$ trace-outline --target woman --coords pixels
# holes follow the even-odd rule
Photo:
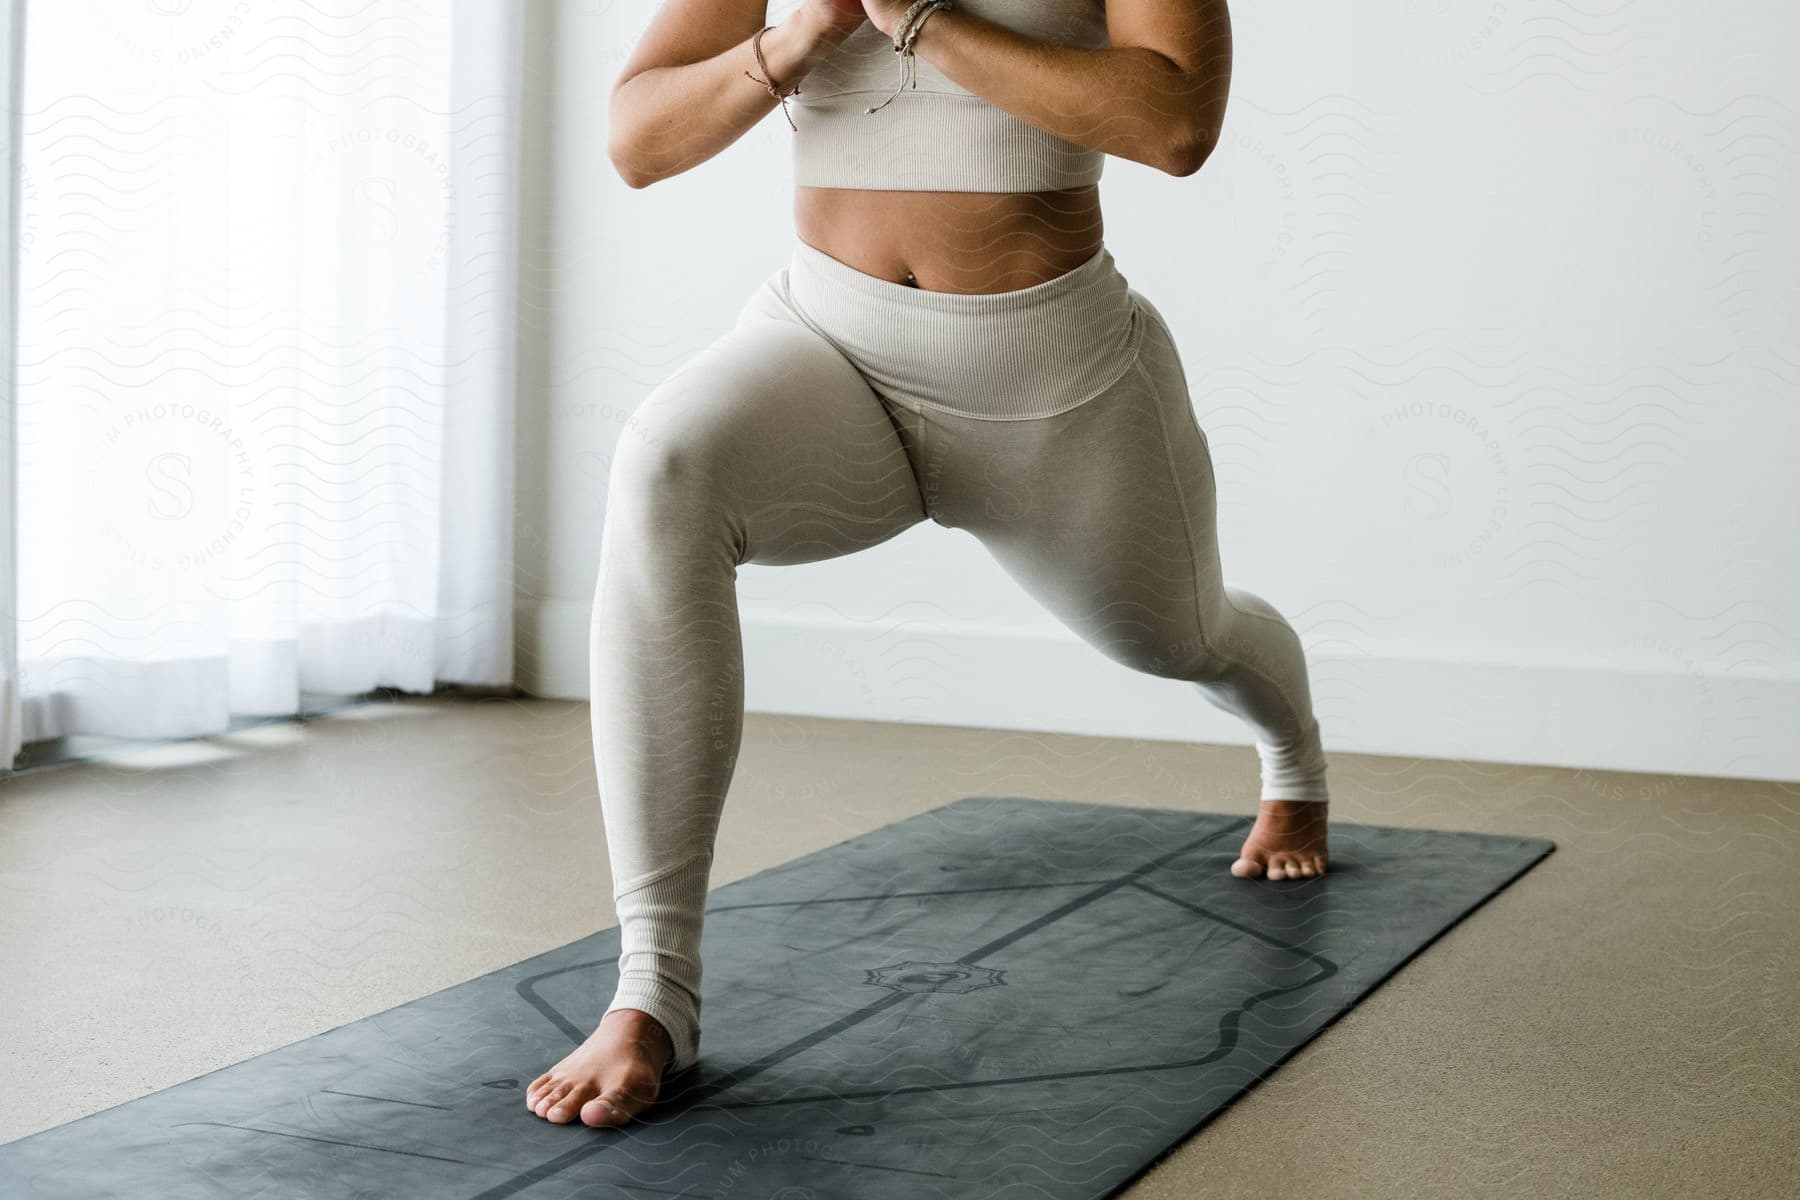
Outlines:
[[[1279,613],[1256,595],[1223,586],[1216,547],[1213,469],[1171,334],[1158,309],[1128,285],[1103,242],[1097,182],[1107,153],[1185,176],[1198,170],[1216,140],[1226,105],[1231,47],[1225,0],[799,0],[775,26],[763,0],[667,0],[638,43],[613,92],[608,153],[629,184],[639,188],[707,161],[780,104],[793,136],[796,234],[792,258],[748,299],[731,330],[682,365],[638,406],[621,437],[610,478],[592,631],[592,725],[622,939],[618,990],[593,1036],[527,1088],[527,1107],[552,1122],[622,1125],[655,1099],[667,1074],[693,1066],[699,1042],[700,933],[715,831],[739,746],[743,690],[734,579],[738,564],[812,562],[880,544],[924,519],[972,532],[1022,585],[1101,652],[1144,672],[1188,681],[1255,729],[1263,785],[1261,809],[1232,874],[1304,879],[1324,872],[1328,790],[1301,642]]]

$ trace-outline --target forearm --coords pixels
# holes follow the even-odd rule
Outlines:
[[[852,31],[820,20],[804,5],[764,34],[760,45],[769,73],[758,64],[749,37],[712,58],[678,66],[649,68],[632,76],[613,91],[608,122],[608,154],[621,176],[633,187],[641,187],[692,168],[724,150],[758,122],[779,102],[767,89],[743,75],[746,70],[759,79],[772,78],[784,94]]]
[[[1165,55],[1144,47],[1087,48],[1044,43],[966,11],[951,8],[935,12],[919,29],[913,50],[956,83],[1028,123],[1078,145],[1182,175],[1195,171],[1216,142],[1224,117],[1230,70],[1229,28],[1211,40],[1200,80]]]

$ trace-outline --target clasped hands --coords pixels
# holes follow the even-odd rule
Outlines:
[[[809,0],[833,24],[854,27],[866,19],[891,39],[900,20],[913,0]]]

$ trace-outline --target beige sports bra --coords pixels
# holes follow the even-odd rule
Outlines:
[[[1071,188],[1100,180],[1106,155],[1062,139],[1018,119],[946,77],[922,55],[915,55],[915,84],[894,95],[901,77],[901,60],[886,35],[868,22],[858,27],[806,75],[788,104],[796,131],[790,132],[796,185],[869,189],[1022,192]],[[1093,48],[1109,45],[1102,0],[956,0],[955,7],[1042,41]]]

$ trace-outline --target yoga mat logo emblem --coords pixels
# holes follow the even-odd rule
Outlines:
[[[963,963],[925,962],[906,961],[901,963],[868,970],[865,982],[870,985],[886,987],[900,992],[961,994],[989,987],[1004,986],[1003,971]]]

